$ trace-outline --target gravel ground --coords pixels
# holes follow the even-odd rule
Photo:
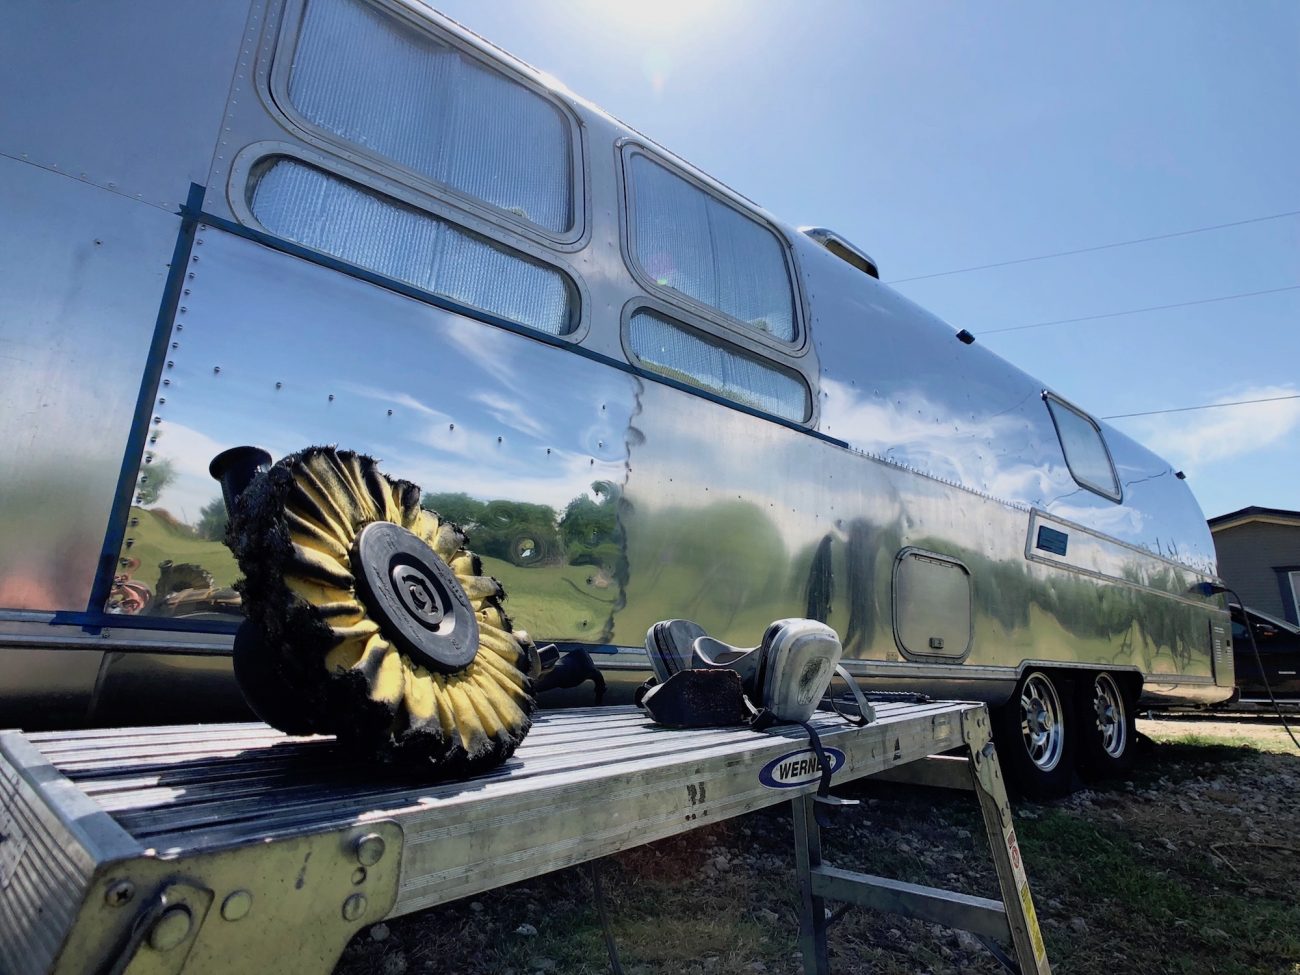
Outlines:
[[[1300,838],[1296,837],[1296,800],[1300,793],[1300,758],[1276,720],[1186,717],[1139,722],[1144,737],[1137,767],[1125,782],[1098,784],[1058,803],[1015,804],[1018,831],[1054,971],[1066,975],[1182,973],[1300,973]],[[778,806],[606,859],[599,866],[618,949],[628,975],[740,975],[802,972],[796,941],[797,902],[788,813]],[[569,869],[365,930],[348,946],[336,975],[596,973],[609,971],[589,868]],[[823,834],[826,862],[905,880],[998,897],[977,810],[970,796],[866,782],[848,787],[847,794],[863,800]],[[850,911],[831,931],[832,970],[838,973],[992,973],[1002,971],[980,943],[965,932],[864,911]]]

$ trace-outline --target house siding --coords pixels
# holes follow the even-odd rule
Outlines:
[[[1220,575],[1227,584],[1237,591],[1246,605],[1271,615],[1297,622],[1297,609],[1291,596],[1285,570],[1300,570],[1300,527],[1261,522],[1249,522],[1232,527],[1213,531]]]

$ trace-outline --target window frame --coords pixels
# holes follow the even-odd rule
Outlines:
[[[497,227],[515,231],[559,250],[576,251],[585,245],[590,234],[588,215],[589,176],[583,127],[573,110],[553,92],[510,65],[485,54],[466,39],[430,19],[426,19],[394,0],[351,0],[359,4],[375,8],[452,49],[547,102],[560,116],[568,133],[570,162],[571,226],[559,233],[431,178],[312,123],[300,114],[289,95],[289,80],[307,0],[284,0],[272,41],[258,68],[258,76],[268,109],[308,144],[387,178],[394,179],[445,204],[452,205]]]
[[[716,331],[703,328],[681,315],[676,307],[656,299],[639,297],[626,301],[620,316],[620,341],[625,358],[637,374],[721,405],[801,431],[815,427],[819,406],[816,388],[804,371],[791,364],[777,360],[764,352],[735,341],[732,332],[720,334]],[[634,351],[629,340],[630,321],[639,312],[646,312],[665,319],[689,332],[694,332],[705,340],[736,348],[740,352],[798,380],[805,392],[806,418],[797,420],[775,414],[728,397],[722,393],[704,386],[684,382],[667,375],[646,364]]]
[[[771,360],[773,351],[783,357],[796,358],[807,353],[810,343],[797,259],[788,238],[775,223],[759,212],[726,194],[642,141],[625,137],[615,144],[619,162],[617,167],[620,195],[620,242],[625,264],[633,278],[642,288],[674,309],[668,316],[680,320],[684,315],[691,316],[682,323],[696,328],[705,323],[712,327],[700,329],[732,344],[747,345]],[[677,290],[658,284],[642,266],[637,256],[634,235],[636,215],[636,187],[631,170],[632,158],[642,156],[773,235],[781,253],[791,297],[791,312],[795,335],[789,342],[753,328],[722,310]]]
[[[286,249],[321,255],[398,285],[400,289],[436,299],[429,304],[446,303],[458,309],[455,313],[482,320],[484,316],[507,323],[522,333],[556,344],[579,345],[590,331],[590,294],[583,279],[572,265],[554,252],[527,238],[506,233],[500,226],[468,218],[454,208],[430,199],[399,182],[376,177],[368,171],[344,162],[331,153],[305,148],[297,144],[264,140],[247,146],[237,154],[231,165],[227,201],[239,223],[272,240],[285,242]],[[269,230],[258,220],[251,207],[252,177],[260,165],[276,158],[281,158],[320,170],[329,176],[344,181],[453,225],[461,230],[499,244],[560,274],[566,279],[576,302],[572,330],[561,334],[552,333],[461,302],[375,268],[321,251]]]
[[[1115,503],[1123,503],[1123,487],[1109,445],[1103,432],[1096,420],[1088,413],[1053,392],[1043,390],[1042,396],[1053,425],[1061,452],[1072,478],[1078,486]],[[1082,419],[1093,428],[1109,465],[1115,488],[1113,493],[1107,490],[1101,485],[1097,485],[1079,475],[1072,464],[1061,430],[1055,410],[1057,406],[1067,410]]]

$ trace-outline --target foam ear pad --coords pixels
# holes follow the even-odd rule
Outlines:
[[[506,595],[497,580],[482,575],[481,560],[466,549],[463,531],[421,507],[419,486],[384,475],[371,457],[328,447],[313,447],[287,457],[253,479],[235,503],[226,538],[245,576],[239,587],[247,617],[236,653],[236,676],[258,716],[287,732],[332,734],[363,747],[385,760],[414,760],[431,764],[439,775],[465,774],[498,765],[512,753],[529,729],[535,704],[529,674],[536,651],[524,633],[515,631],[501,605]]]

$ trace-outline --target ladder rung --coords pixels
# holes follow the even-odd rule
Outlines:
[[[1003,903],[996,900],[904,882],[823,865],[811,869],[811,884],[814,895],[943,925],[1009,942],[1010,932]]]

